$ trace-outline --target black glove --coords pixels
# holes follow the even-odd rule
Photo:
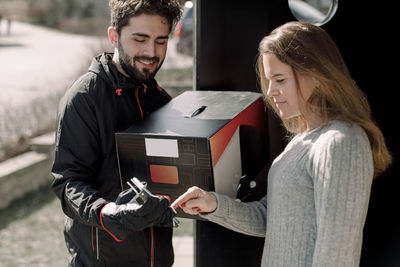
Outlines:
[[[236,199],[241,200],[241,201],[245,200],[247,196],[251,193],[252,189],[256,187],[256,181],[254,181],[254,177],[251,177],[247,175],[243,175],[239,181],[238,187],[237,188]]]
[[[172,218],[176,215],[172,208],[169,208],[170,204],[167,198],[163,197],[148,196],[147,200],[141,205],[134,200],[133,199],[136,194],[132,189],[127,189],[119,194],[116,202],[110,202],[103,207],[101,211],[101,222],[104,229],[116,239],[125,239],[128,230],[139,231],[152,226],[172,227],[173,225]]]

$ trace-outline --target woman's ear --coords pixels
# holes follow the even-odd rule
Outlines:
[[[115,28],[111,26],[108,29],[108,36],[109,40],[113,46],[114,48],[118,48],[118,34]]]

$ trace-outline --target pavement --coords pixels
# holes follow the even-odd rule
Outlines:
[[[55,120],[55,114],[60,97],[71,82],[86,69],[93,54],[104,45],[104,39],[79,35],[67,34],[46,28],[13,21],[10,35],[0,35],[0,56],[1,60],[0,69],[0,148],[14,145],[21,138],[45,128]]]
[[[175,257],[175,262],[173,266],[174,267],[190,267],[194,266],[194,260],[193,253],[194,249],[193,242],[193,237],[189,236],[179,236],[177,237],[173,237],[173,241]]]
[[[12,31],[10,35],[0,35],[0,56],[1,60],[0,69],[0,105],[17,106],[26,103],[33,98],[57,90],[64,90],[72,81],[79,74],[86,71],[91,61],[93,56],[105,51],[113,51],[106,36],[101,38],[97,37],[63,33],[55,30],[15,21],[12,25]],[[176,39],[170,39],[166,59],[162,68],[178,68],[187,67],[192,65],[192,58],[177,53],[175,47]]]
[[[78,73],[86,67],[93,53],[100,48],[104,40],[98,38],[79,35],[67,34],[54,30],[46,28],[18,22],[12,22],[12,30],[10,35],[0,35],[0,56],[2,64],[0,64],[0,88],[1,92],[0,105],[15,106],[19,106],[29,103],[32,99],[50,92],[64,89]]]

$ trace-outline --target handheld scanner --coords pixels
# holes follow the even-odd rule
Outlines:
[[[142,182],[135,177],[133,177],[127,183],[130,188],[136,193],[135,197],[131,200],[141,205],[145,203],[148,197],[155,197],[147,188],[147,184],[144,182]],[[180,223],[178,219],[175,216],[173,219],[173,227],[178,227]],[[176,211],[171,207],[171,208],[176,214]]]

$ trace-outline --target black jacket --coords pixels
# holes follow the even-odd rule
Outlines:
[[[172,98],[153,81],[146,85],[139,83],[134,79],[129,79],[122,75],[111,62],[112,54],[104,53],[93,60],[88,72],[79,78],[71,87],[60,102],[57,119],[56,145],[55,158],[52,170],[54,178],[52,188],[61,201],[63,211],[67,215],[64,234],[66,243],[72,257],[70,266],[125,266],[138,267],[151,266],[151,261],[154,260],[154,266],[171,266],[174,258],[172,244],[172,228],[164,228],[152,227],[142,231],[130,232],[123,242],[117,242],[102,228],[99,217],[101,208],[107,203],[116,199],[122,188],[119,176],[115,143],[115,132],[126,129],[134,123],[169,101]]]

